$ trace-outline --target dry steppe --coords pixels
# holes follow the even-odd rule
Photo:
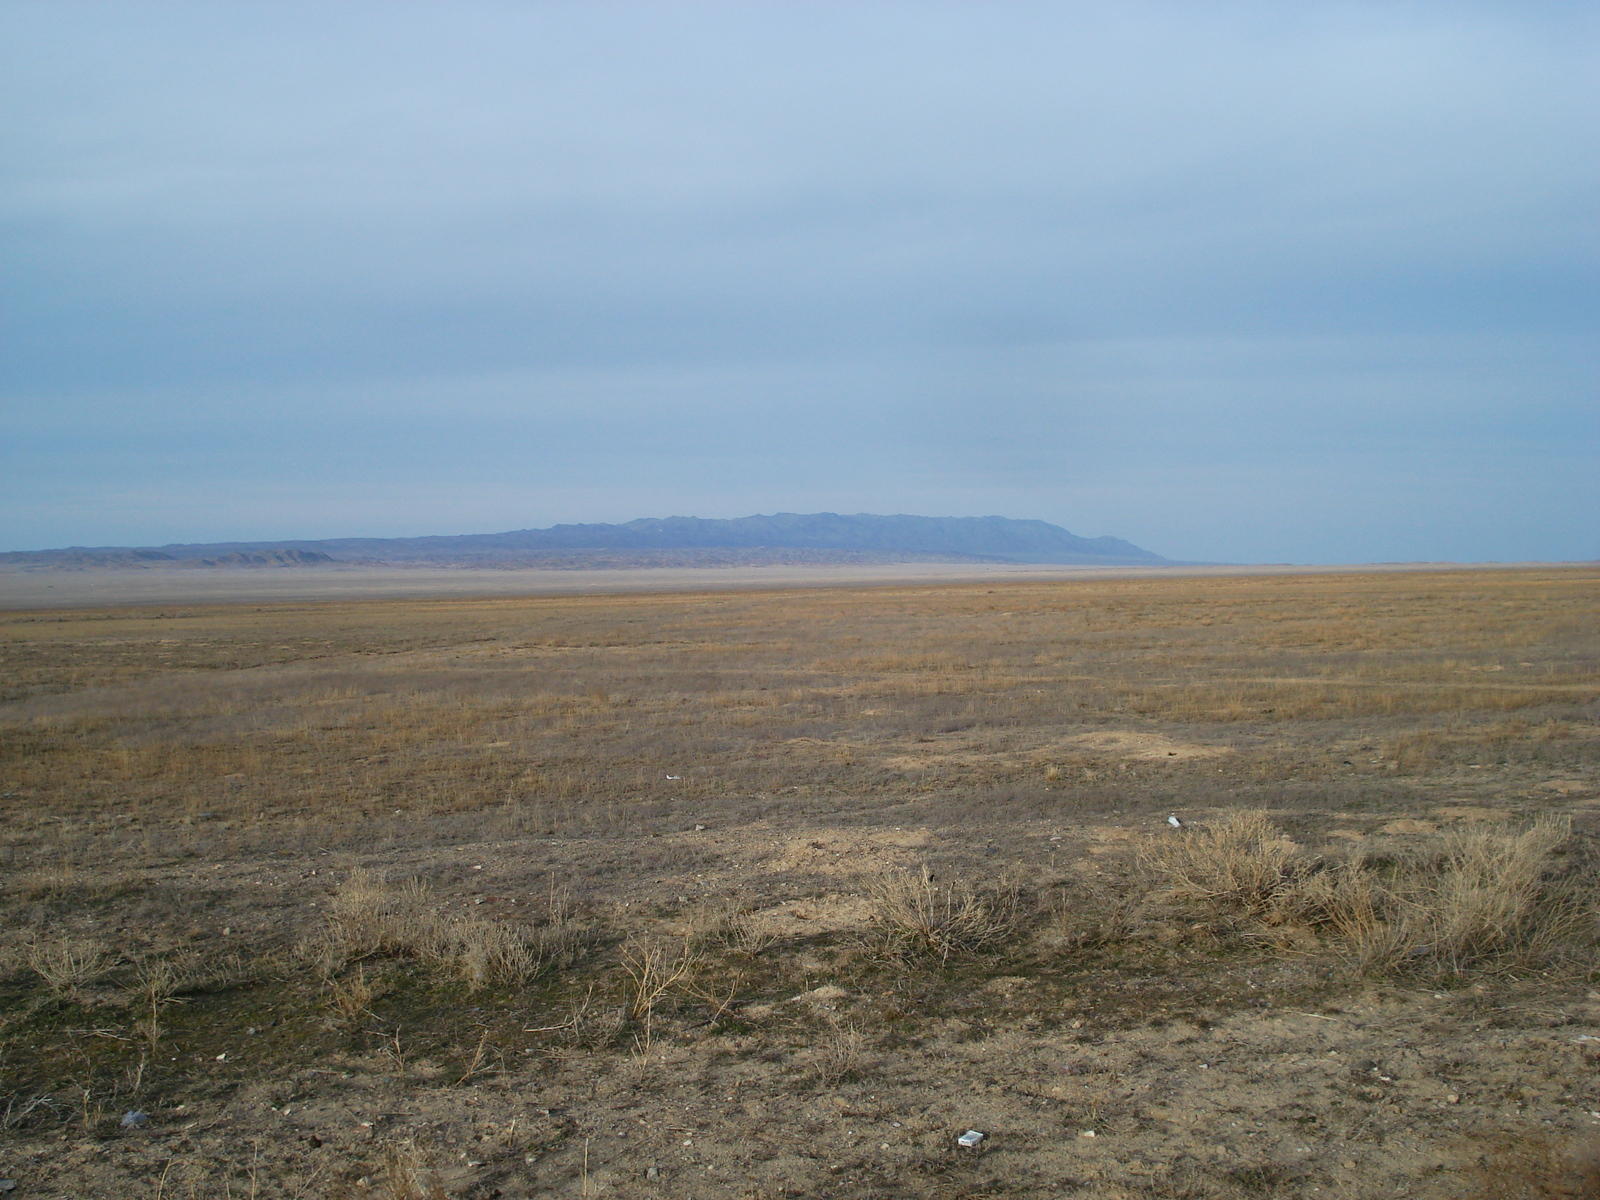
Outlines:
[[[1273,1197],[1589,1197],[1600,1195],[1600,855],[1600,570],[1563,569],[1060,579],[668,594],[150,604],[0,612],[0,1173],[22,1197],[1070,1197],[1136,1200]]]

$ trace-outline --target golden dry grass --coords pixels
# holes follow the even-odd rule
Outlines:
[[[323,926],[297,948],[298,957],[331,984],[350,966],[381,956],[414,958],[444,975],[453,975],[474,988],[490,985],[522,985],[544,970],[566,964],[573,955],[582,937],[564,894],[552,891],[548,910],[539,925],[511,924],[501,920],[441,913],[428,888],[415,880],[393,886],[379,872],[358,868],[351,871],[330,902]]]
[[[875,792],[885,786],[882,747],[969,729],[1049,732],[1098,720],[1188,725],[1210,740],[1313,723],[1368,722],[1381,740],[1372,756],[1405,773],[1502,758],[1559,761],[1576,716],[1600,694],[1593,571],[1558,571],[1355,577],[1196,579],[716,596],[409,602],[0,615],[0,674],[13,699],[0,716],[0,806],[35,869],[66,870],[107,846],[133,852],[160,824],[220,822],[236,842],[267,825],[273,838],[313,837],[312,828],[499,808],[510,827],[575,831],[797,786]],[[1017,764],[994,760],[937,773],[983,789],[1018,783]],[[1252,753],[1248,763],[1263,778],[1279,770],[1270,754]],[[1068,754],[1039,770],[1074,766]]]
[[[888,872],[872,881],[871,892],[875,920],[886,936],[891,951],[931,954],[946,962],[952,954],[978,952],[997,946],[1015,935],[1025,916],[1019,887],[1014,880],[1002,879],[981,886],[964,879],[938,880],[925,864],[919,869]]]
[[[1569,819],[1541,816],[1519,829],[1493,825],[1439,834],[1393,858],[1312,858],[1287,838],[1264,811],[1236,810],[1199,829],[1149,843],[1144,863],[1173,896],[1241,908],[1275,923],[1300,922],[1336,937],[1341,951],[1368,974],[1426,971],[1453,974],[1498,962],[1541,965],[1570,946],[1592,955],[1600,923],[1593,867],[1559,860],[1572,834]]]
[[[1187,830],[1181,837],[1156,840],[1147,848],[1146,862],[1176,896],[1237,905],[1255,912],[1271,907],[1296,878],[1299,863],[1296,846],[1286,839],[1264,811],[1244,809],[1229,813],[1205,827]]]

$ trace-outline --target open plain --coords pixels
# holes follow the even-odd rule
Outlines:
[[[1600,569],[1055,578],[682,593],[245,601],[13,609],[0,614],[0,1173],[21,1197],[1061,1197],[1192,1200],[1259,1197],[1583,1197],[1600,1195],[1600,978],[1595,901],[1600,865]]]

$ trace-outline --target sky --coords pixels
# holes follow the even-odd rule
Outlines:
[[[829,0],[295,3],[6,0],[0,27],[0,549],[482,532],[651,516],[833,511],[1036,518],[1186,560],[1237,562],[1519,561],[1600,558],[1600,324],[1596,283],[1600,9],[1589,3],[1427,3]]]

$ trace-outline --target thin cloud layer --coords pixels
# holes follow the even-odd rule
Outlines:
[[[1240,561],[1594,557],[1597,501],[1594,335],[1595,15],[1567,5],[570,4],[14,4],[5,8],[4,251],[12,284],[5,302],[5,548],[270,537],[450,533],[652,515],[834,510],[1042,516],[1087,536],[1110,532],[1173,557]]]

